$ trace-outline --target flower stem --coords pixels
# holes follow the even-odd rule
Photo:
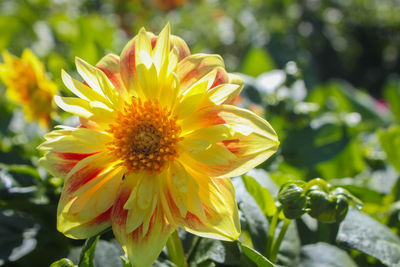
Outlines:
[[[281,244],[283,240],[287,230],[291,222],[291,220],[287,219],[285,219],[281,229],[278,237],[272,246],[272,251],[270,260],[274,263],[276,262],[276,260],[279,250]]]
[[[272,245],[274,241],[275,237],[275,232],[278,221],[279,213],[281,212],[282,208],[283,207],[278,207],[271,221],[270,227],[269,227],[267,243],[266,248],[266,255],[268,259],[270,259],[272,250]]]
[[[178,231],[176,229],[170,236],[166,244],[169,256],[171,261],[178,267],[187,267],[186,259],[185,258],[182,244],[178,234]]]

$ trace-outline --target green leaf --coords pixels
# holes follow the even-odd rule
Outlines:
[[[23,165],[13,164],[9,165],[0,163],[0,168],[3,169],[8,170],[6,171],[12,172],[23,175],[27,175],[33,177],[38,180],[40,180],[40,177],[37,169],[31,166],[27,165]]]
[[[374,219],[368,215],[352,208],[348,213],[344,221],[341,223],[337,237],[337,242],[346,247],[355,249],[374,257],[383,263],[389,266],[400,266],[400,238],[393,233],[389,228]]]
[[[94,254],[96,249],[97,241],[99,240],[100,236],[101,235],[96,235],[96,236],[88,238],[82,248],[79,261],[78,267],[94,267],[93,262]]]
[[[49,266],[51,267],[75,267],[75,266],[71,260],[66,258],[64,258],[59,260],[55,262],[54,262]]]
[[[400,126],[396,125],[393,125],[386,130],[382,130],[382,129],[378,131],[378,134],[381,145],[387,156],[388,161],[396,168],[397,172],[399,172],[400,174],[400,161],[398,160],[400,157]]]
[[[329,122],[323,122],[312,127],[309,125],[303,128],[290,131],[287,136],[281,147],[283,156],[284,156],[286,162],[298,168],[305,168],[303,167],[313,168],[320,163],[330,161],[344,151],[351,141],[347,128],[343,125]]]
[[[347,146],[332,159],[328,161],[322,162],[316,165],[316,169],[324,179],[328,180],[339,177],[352,177],[358,174],[366,169],[366,165],[364,156],[364,151],[361,149],[363,146],[362,142],[358,139],[351,139]],[[352,162],[352,164],[348,164],[348,162]],[[339,169],[338,166],[342,166]]]
[[[274,267],[275,265],[257,251],[247,246],[239,241],[238,242],[243,253],[250,259],[259,267]]]
[[[194,265],[202,263],[210,260],[216,263],[222,264],[230,266],[234,266],[240,259],[240,252],[238,247],[236,243],[232,242],[228,242],[217,240],[202,238],[198,243],[195,250],[192,255],[190,264],[194,264]]]
[[[371,130],[377,128],[375,127],[385,125],[390,122],[389,118],[376,109],[377,103],[371,96],[366,93],[356,89],[346,82],[340,81],[335,81],[315,88],[308,97],[308,101],[319,104],[323,110],[331,110],[340,113],[346,112],[351,113],[357,112],[361,115],[362,119],[363,128]]]
[[[239,71],[245,74],[253,76],[257,76],[264,72],[272,70],[276,68],[273,60],[267,51],[263,48],[251,47],[247,52],[243,61],[241,67]]]
[[[265,251],[267,243],[267,238],[268,234],[269,224],[267,219],[255,201],[250,195],[247,191],[245,187],[242,179],[238,178],[233,180],[234,185],[236,190],[236,196],[238,204],[240,210],[243,214],[244,220],[241,226],[249,231],[254,248],[259,251]]]
[[[300,267],[318,267],[322,266],[327,267],[340,267],[344,266],[349,267],[357,267],[357,266],[350,256],[343,250],[324,242],[318,242],[318,243],[310,245],[303,246],[301,250],[301,260]]]
[[[255,179],[249,176],[243,175],[242,179],[247,190],[250,194],[255,200],[265,215],[271,217],[275,214],[276,210],[275,201],[268,190],[260,185]]]

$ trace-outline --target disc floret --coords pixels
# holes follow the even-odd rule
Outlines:
[[[137,172],[158,173],[162,171],[167,162],[171,161],[178,156],[177,149],[178,142],[183,139],[180,135],[181,131],[180,126],[176,123],[177,117],[171,115],[171,111],[164,107],[161,107],[158,101],[147,101],[143,102],[139,99],[133,97],[131,103],[127,103],[124,108],[117,116],[115,123],[111,124],[107,132],[113,135],[113,140],[108,147],[117,158],[121,160],[129,172]]]

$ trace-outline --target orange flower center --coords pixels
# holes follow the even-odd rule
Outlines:
[[[176,122],[176,117],[171,116],[171,112],[164,108],[160,107],[159,103],[150,101],[142,102],[140,99],[132,98],[132,102],[126,105],[123,110],[118,115],[115,123],[111,124],[107,132],[111,133],[114,137],[113,141],[109,144],[109,148],[116,157],[122,160],[129,172],[140,172],[145,171],[150,174],[154,172],[159,173],[165,166],[167,162],[171,161],[178,156],[177,151],[177,143],[183,139],[180,135],[181,129]]]

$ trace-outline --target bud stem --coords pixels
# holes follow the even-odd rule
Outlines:
[[[272,247],[272,251],[270,260],[275,263],[279,250],[281,244],[283,240],[287,230],[291,222],[291,220],[289,219],[285,219],[277,239],[276,240],[273,244]]]
[[[281,212],[282,208],[282,206],[279,206],[276,210],[276,211],[271,221],[270,227],[269,227],[267,243],[266,248],[266,255],[268,259],[271,259],[272,245],[274,241],[275,237],[275,232],[278,221],[279,213]]]
[[[170,236],[166,244],[169,256],[171,261],[178,267],[187,267],[186,258],[185,260],[182,244],[178,234],[178,230],[175,230]]]

